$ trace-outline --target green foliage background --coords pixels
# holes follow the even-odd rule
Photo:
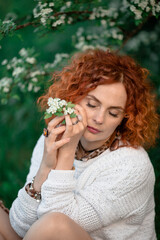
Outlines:
[[[29,168],[32,151],[35,144],[41,133],[44,126],[43,113],[40,112],[36,104],[37,98],[42,94],[47,86],[49,77],[45,79],[44,84],[40,91],[36,93],[28,92],[25,93],[19,92],[20,100],[10,98],[6,105],[0,105],[0,192],[0,197],[5,203],[7,207],[10,207],[12,202],[16,198],[18,190],[24,185],[25,179]],[[34,48],[38,54],[37,61],[42,63],[53,62],[56,53],[72,53],[76,51],[72,37],[79,27],[87,28],[88,27],[92,28],[92,23],[83,20],[82,22],[78,21],[72,25],[64,26],[55,31],[49,33],[45,32],[37,33],[33,31],[36,27],[30,26],[17,31],[15,35],[11,36],[5,36],[0,43],[1,47],[0,52],[0,63],[5,59],[11,59],[17,55],[21,48]],[[127,53],[136,59],[143,66],[149,69],[151,74],[150,78],[155,87],[155,91],[159,100],[160,94],[160,79],[159,81],[160,71],[160,23],[159,18],[151,17],[133,36],[129,36],[130,30],[136,29],[134,22],[134,17],[130,19],[130,23],[126,21],[125,17],[121,15],[122,26],[125,25],[125,29],[128,33],[128,40],[126,34],[127,43],[123,45],[124,41],[117,43],[110,41],[110,46],[112,49],[112,44],[118,48],[122,45],[121,53]],[[17,24],[24,22],[23,17],[28,15],[37,4],[31,0],[19,0],[15,1],[11,0],[0,1],[0,18],[3,19],[8,12],[15,12],[20,20]],[[156,225],[157,237],[160,240],[160,154],[160,145],[158,140],[156,147],[150,150],[149,154],[155,170],[156,178],[155,192],[156,210]],[[0,68],[0,79],[4,76],[5,72]],[[121,2],[114,0],[112,2],[116,4]],[[86,1],[81,1],[81,4],[85,4]],[[90,8],[92,5],[92,1],[90,1]],[[102,1],[104,6],[106,1]],[[63,5],[65,1],[61,1]],[[73,3],[80,1],[72,1]],[[97,34],[99,24],[97,27]]]

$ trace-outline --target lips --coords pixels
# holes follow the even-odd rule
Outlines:
[[[100,131],[99,130],[94,128],[90,126],[87,126],[89,132],[96,134],[97,133],[102,132]]]

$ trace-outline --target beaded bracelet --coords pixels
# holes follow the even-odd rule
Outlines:
[[[37,191],[35,190],[33,185],[35,177],[33,177],[32,181],[25,186],[25,189],[28,195],[35,199],[36,199],[37,202],[40,202],[41,198],[41,191]]]

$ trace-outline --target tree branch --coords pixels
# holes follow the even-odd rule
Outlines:
[[[64,14],[68,15],[77,14],[78,15],[88,13],[86,14],[90,14],[93,12],[91,11],[86,10],[82,11],[76,11],[62,12],[58,12],[53,14],[54,17],[58,17],[60,15],[64,15]],[[30,22],[20,25],[18,25],[15,30],[17,30],[27,27],[31,25],[34,25],[36,23],[34,22]]]
[[[138,33],[140,32],[140,31],[143,27],[149,20],[153,15],[152,16],[152,12],[149,12],[151,13],[147,16],[146,20],[145,18],[143,22],[142,22],[133,30],[126,36],[121,46],[117,51],[118,53],[121,49],[125,48],[124,47],[130,39]]]

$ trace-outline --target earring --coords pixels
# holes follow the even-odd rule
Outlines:
[[[110,146],[110,151],[113,151],[118,149],[119,147],[120,136],[120,132],[121,131],[117,130],[115,137],[113,141]]]

